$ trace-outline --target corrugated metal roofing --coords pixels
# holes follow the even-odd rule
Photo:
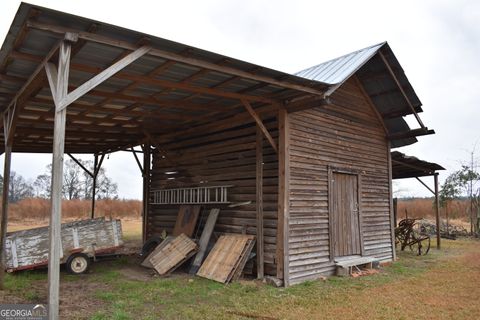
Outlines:
[[[303,70],[294,74],[310,80],[319,81],[331,85],[326,94],[333,97],[335,90],[351,77],[355,75],[361,84],[382,117],[390,135],[411,130],[403,117],[412,113],[409,103],[415,108],[416,112],[422,112],[420,101],[393,52],[387,42],[382,42],[322,63]],[[392,147],[398,147],[408,145],[418,141],[415,137],[392,140]],[[382,53],[403,89],[409,101],[406,100],[378,52]]]
[[[386,42],[383,42],[354,52],[353,52],[334,59],[330,60],[295,73],[295,75],[312,80],[319,81],[333,85],[342,83],[347,79],[369,60]]]
[[[392,178],[394,179],[411,178],[431,175],[440,170],[446,170],[438,164],[425,161],[412,156],[408,156],[402,153],[397,151],[391,152],[392,164]]]

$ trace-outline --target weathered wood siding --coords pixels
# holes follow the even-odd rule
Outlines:
[[[329,239],[328,166],[357,170],[361,172],[361,216],[363,224],[362,234],[364,242],[364,252],[366,256],[374,256],[383,260],[392,259],[389,198],[388,147],[383,128],[374,111],[355,82],[351,80],[338,89],[333,97],[337,106],[318,107],[289,114],[290,136],[290,197],[289,242],[289,276],[291,284],[315,278],[322,274],[333,274],[334,266],[330,258]]]
[[[229,202],[242,202],[251,201],[251,204],[230,208],[222,205],[214,232],[242,233],[245,228],[248,234],[256,235],[256,127],[252,120],[239,126],[236,121],[230,119],[217,124],[219,129],[202,130],[191,134],[178,133],[168,141],[161,141],[162,151],[153,153],[153,161],[151,190],[167,188],[188,187],[207,185],[234,185],[228,192]],[[265,243],[265,273],[275,275],[275,267],[274,260],[275,256],[278,180],[278,160],[275,152],[265,140],[263,146],[264,175],[263,182],[264,237]],[[147,236],[159,235],[164,228],[170,235],[178,213],[179,205],[158,205],[150,204],[147,222]],[[276,139],[278,135],[277,122],[275,118],[263,120],[271,135]],[[166,172],[179,172],[176,174],[166,174]],[[208,210],[203,210],[202,214],[208,214]]]

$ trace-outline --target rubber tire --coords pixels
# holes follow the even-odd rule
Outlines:
[[[91,264],[91,260],[90,259],[86,254],[82,253],[76,253],[69,256],[66,262],[66,269],[68,273],[76,275],[81,274],[87,273],[89,269]],[[86,268],[80,272],[76,271],[72,266],[73,263],[76,258],[84,259],[84,261],[86,264]]]
[[[139,255],[144,256],[148,256],[163,240],[159,237],[152,237],[146,241],[142,247],[141,254]]]

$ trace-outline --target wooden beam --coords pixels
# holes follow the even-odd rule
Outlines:
[[[247,79],[267,83],[281,87],[292,89],[317,95],[323,95],[324,91],[313,88],[308,86],[280,80],[271,77],[259,75],[234,68],[220,65],[196,58],[186,57],[175,53],[153,48],[148,54],[165,59],[170,60],[204,69],[241,77]],[[53,25],[44,24],[29,20],[27,24],[28,27],[46,31],[59,34],[63,34],[67,32],[76,32],[81,40],[82,39],[124,49],[131,50],[135,49],[134,45],[128,42],[107,37],[92,33],[80,31]],[[312,84],[327,87],[327,85],[320,82],[311,81]]]
[[[151,85],[159,87],[173,88],[183,90],[187,92],[191,92],[221,97],[230,99],[239,100],[244,99],[250,101],[257,101],[271,104],[278,103],[276,100],[264,97],[220,90],[212,88],[193,85],[186,83],[176,82],[155,78],[149,76],[133,74],[125,72],[119,72],[112,77]],[[97,73],[102,71],[102,69],[89,65],[85,65],[77,63],[71,63],[71,69],[88,73]],[[15,52],[11,56],[21,58],[30,57],[30,59],[39,61],[42,58],[22,53],[20,54]],[[118,95],[115,93],[111,93],[111,96]],[[122,99],[120,93],[118,99]]]
[[[288,119],[288,114],[286,110],[280,108],[278,115],[279,139],[279,146],[278,161],[279,165],[278,180],[279,178],[278,185],[279,189],[278,194],[278,211],[277,224],[276,253],[277,277],[283,279],[285,287],[289,286],[289,208],[290,204],[289,199],[289,189],[290,167],[289,151],[290,147],[290,133]]]
[[[435,191],[434,191],[423,181],[418,177],[415,177],[416,179],[417,180],[425,187],[434,195],[435,195]]]
[[[3,184],[2,202],[1,211],[2,209],[0,223],[1,223],[0,230],[0,290],[4,290],[4,282],[6,266],[5,265],[5,252],[6,236],[8,220],[9,189],[10,181],[11,155],[12,146],[5,144],[5,148],[4,150],[5,154],[4,161]]]
[[[56,105],[54,128],[52,170],[51,219],[50,217],[49,238],[48,271],[48,299],[49,311],[48,316],[49,320],[55,320],[59,319],[59,305],[60,259],[62,255],[61,234],[61,211],[63,175],[63,165],[65,138],[66,109],[58,110],[60,106]],[[54,73],[52,78],[57,80],[53,87],[52,93],[56,95],[54,101],[60,101],[65,98],[67,94],[71,48],[70,42],[65,40],[60,45],[59,51],[58,74],[53,70]]]
[[[93,178],[94,174],[89,170],[77,159],[70,153],[67,153],[68,156],[78,165],[91,177]]]
[[[132,152],[137,164],[142,175],[143,177],[145,173],[144,171],[144,168],[143,168],[137,155],[133,148],[134,147],[130,148],[131,153]]]
[[[9,132],[10,133],[9,140],[7,140],[7,143],[11,143],[13,138],[13,133],[16,127],[19,113],[22,111],[24,103],[23,104],[24,96],[30,94],[29,89],[35,82],[39,75],[43,70],[46,64],[58,50],[60,46],[61,41],[57,42],[43,59],[39,65],[29,77],[21,88],[17,92],[3,112],[4,117],[8,112],[11,112],[11,108],[15,109],[11,116],[12,118],[10,125]],[[3,126],[3,122],[0,122],[0,126]]]
[[[394,218],[393,197],[392,174],[392,165],[391,150],[391,146],[390,142],[387,142],[387,159],[389,186],[388,186],[389,208],[390,223],[391,241],[392,258],[394,262],[396,259],[395,236],[395,227]]]
[[[435,208],[436,228],[436,237],[437,249],[440,250],[441,248],[440,224],[440,215],[439,210],[440,206],[439,199],[439,192],[438,173],[434,173],[434,186],[435,204]]]
[[[73,91],[71,92],[59,102],[58,108],[61,110],[65,108],[72,103],[105,81],[112,76],[150,51],[152,47],[144,46],[137,49],[125,57],[115,63],[103,71],[84,83]]]
[[[383,129],[386,135],[388,136],[389,132],[384,120],[384,119],[373,102],[368,94],[365,89],[363,85],[356,75],[353,78],[357,86],[361,91],[364,97],[364,98],[371,109],[375,114]]]
[[[256,228],[257,244],[256,242],[257,250],[257,279],[264,279],[264,230],[263,197],[263,133],[259,125],[257,123],[256,130]]]
[[[396,76],[387,60],[381,51],[380,49],[378,52],[380,56],[388,70],[394,81],[397,85],[402,94],[415,117],[421,128],[426,128],[416,111],[410,100],[404,90]]]
[[[150,195],[151,159],[151,147],[149,143],[145,143],[143,147],[143,170],[142,174],[143,178],[143,197],[142,205],[143,203],[142,218],[142,234],[143,242],[147,241],[147,228],[149,209]]]
[[[242,100],[242,102],[248,112],[253,118],[265,136],[276,153],[278,153],[278,148],[274,140],[264,125],[261,119],[252,107],[248,101],[244,100]]]
[[[391,140],[401,139],[405,138],[409,138],[426,135],[435,134],[435,131],[430,129],[424,128],[415,129],[405,132],[396,133],[388,135],[388,139]]]

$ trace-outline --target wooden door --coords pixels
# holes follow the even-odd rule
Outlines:
[[[350,174],[333,172],[331,184],[332,191],[331,206],[332,231],[333,249],[334,257],[339,257],[353,255],[362,255],[362,248],[360,226],[361,228],[360,220],[358,182],[359,177],[355,174]]]

